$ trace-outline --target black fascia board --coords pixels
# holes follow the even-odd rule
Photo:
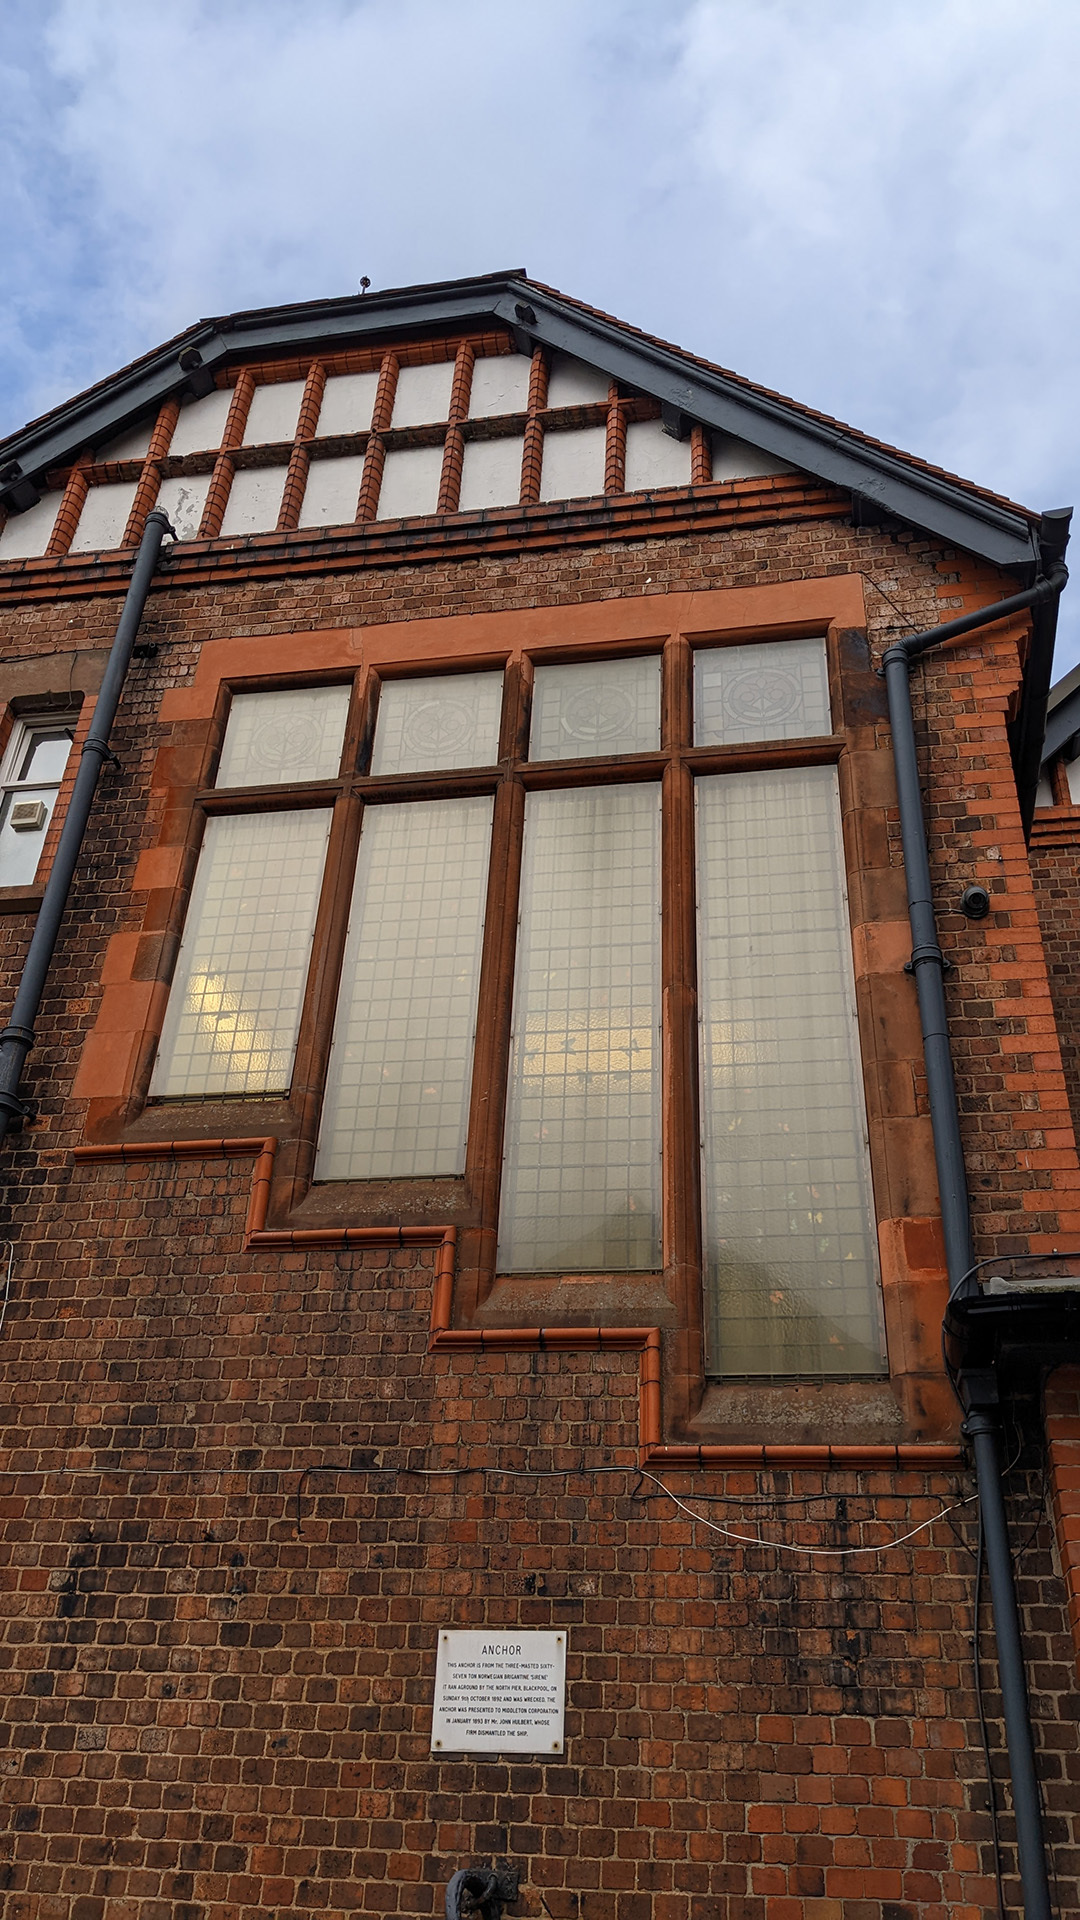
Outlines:
[[[69,464],[85,446],[99,444],[115,437],[188,384],[189,374],[179,367],[180,356],[198,350],[201,368],[212,372],[232,360],[267,351],[283,351],[356,340],[369,333],[385,333],[391,320],[395,330],[434,331],[494,319],[493,293],[508,285],[506,273],[474,280],[253,311],[201,321],[119,375],[0,443],[0,468],[16,462],[25,478],[40,479],[50,470]]]
[[[695,420],[745,440],[836,487],[873,501],[882,511],[976,555],[1019,572],[1025,583],[1034,576],[1037,554],[1032,526],[1020,515],[932,476],[914,471],[889,454],[861,445],[836,428],[799,415],[781,400],[747,390],[723,374],[691,364],[675,350],[626,334],[617,323],[572,307],[515,272],[247,312],[202,321],[110,381],[0,444],[0,467],[14,463],[31,480],[70,463],[84,447],[108,441],[188,384],[178,358],[196,348],[203,368],[213,372],[231,360],[351,341],[393,331],[434,331],[495,322],[553,350],[567,352]]]
[[[838,429],[797,414],[781,400],[749,391],[723,374],[689,364],[676,352],[640,339],[628,339],[616,323],[578,312],[524,281],[500,300],[497,313],[506,325],[527,331],[539,344],[598,365],[616,379],[643,390],[696,420],[745,440],[842,489],[865,496],[888,513],[997,564],[1023,571],[1025,584],[1036,575],[1037,555],[1034,528],[1022,515],[968,493],[931,474],[921,474],[883,451],[862,446]],[[517,306],[530,308],[532,319],[524,322]]]

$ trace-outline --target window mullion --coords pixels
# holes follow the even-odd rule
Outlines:
[[[310,1185],[345,945],[353,882],[364,804],[348,791],[338,799],[334,810],[316,924],[312,963],[309,971],[298,1037],[290,1099],[299,1124],[296,1140],[282,1144],[277,1168],[280,1202],[287,1209]]]
[[[677,757],[668,766],[663,781],[662,878],[662,1054],[663,1070],[662,1129],[663,1258],[667,1284],[684,1304],[688,1329],[693,1330],[700,1324],[701,1203],[700,1194],[700,1132],[698,1090],[698,1010],[693,777],[683,758]]]
[[[468,1130],[466,1181],[478,1224],[464,1235],[459,1258],[459,1310],[467,1315],[488,1289],[494,1276],[510,1044],[510,1034],[525,800],[522,782],[511,775],[501,780],[496,795],[485,923],[485,942],[480,982]]]

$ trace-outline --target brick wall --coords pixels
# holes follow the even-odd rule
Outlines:
[[[436,1913],[449,1872],[472,1857],[507,1856],[525,1869],[522,1913],[559,1920],[973,1920],[995,1908],[987,1798],[972,1689],[973,1509],[967,1505],[880,1558],[804,1560],[707,1532],[636,1475],[638,1355],[428,1352],[432,1265],[428,1253],[243,1249],[250,1160],[74,1164],[83,1113],[67,1092],[98,1002],[106,941],[139,923],[129,890],[136,859],[162,825],[148,794],[162,693],[189,684],[204,640],[863,573],[874,643],[999,594],[1002,584],[922,541],[814,523],[267,580],[157,585],[142,634],[161,651],[134,668],[114,740],[123,771],[107,770],[28,1075],[41,1118],[14,1142],[0,1227],[16,1249],[3,1343],[6,1471],[0,1480],[6,1596],[0,1765],[10,1912],[23,1920],[254,1920],[255,1914]],[[985,1250],[1058,1233],[1075,1217],[1076,1163],[1036,918],[1007,769],[1003,725],[1018,679],[1018,634],[928,660],[914,681],[938,884],[944,902],[977,875],[991,885],[995,911],[982,927],[943,914],[965,1130]],[[565,1626],[569,1637],[568,1749],[559,1764],[433,1761],[427,1746],[436,1632],[441,1625]],[[971,1492],[962,1468],[932,1473],[735,1471],[665,1476],[681,1497],[735,1532],[836,1547],[894,1538]],[[1066,1593],[1034,1486],[1022,1485],[1016,1506],[1038,1737],[1065,1911],[1075,1911],[1075,1661]],[[12,657],[107,646],[119,603],[104,596],[4,610],[2,644]],[[1,988],[9,997],[30,924],[19,913],[0,920]],[[991,1664],[987,1700],[998,1771],[1001,1738]],[[468,1466],[468,1474],[428,1481],[407,1468]],[[479,1466],[556,1473],[556,1478],[481,1476]],[[917,1061],[910,1062],[913,1111],[925,1105]]]
[[[633,1470],[638,1388],[633,1356],[427,1354],[431,1269],[424,1254],[242,1254],[249,1167],[223,1161],[51,1169],[32,1250],[21,1255],[4,1348],[11,1386],[4,1431],[5,1724],[1,1754],[10,1913],[66,1918],[438,1911],[449,1872],[474,1857],[508,1857],[525,1872],[522,1913],[585,1920],[978,1917],[993,1909],[989,1830],[970,1661],[974,1520],[968,1505],[882,1557],[813,1561],[738,1544],[696,1526]],[[570,1646],[566,1756],[551,1764],[432,1759],[427,1741],[437,1628],[486,1624],[565,1628]],[[733,1532],[838,1547],[893,1538],[971,1492],[967,1475],[668,1474],[679,1495]],[[1065,1604],[1044,1526],[1022,1561],[1040,1757],[1062,1873],[1075,1858],[1075,1678]],[[1037,1490],[1020,1487],[1013,1528],[1021,1540],[1038,1521]],[[986,1679],[998,1771],[1001,1758],[992,1662]],[[419,1467],[468,1466],[471,1472],[426,1480]]]

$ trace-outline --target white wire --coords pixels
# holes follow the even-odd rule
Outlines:
[[[884,1553],[902,1545],[949,1514],[969,1504],[976,1498],[974,1494],[941,1509],[907,1533],[878,1545],[831,1548],[800,1545],[765,1539],[759,1536],[743,1536],[689,1507],[654,1475],[642,1470],[642,1478],[650,1480],[679,1508],[696,1522],[741,1544],[769,1548],[779,1551],[799,1554],[834,1557]]]
[[[690,1507],[656,1476],[644,1469],[612,1467],[584,1468],[555,1469],[556,1474],[588,1475],[603,1472],[636,1472],[654,1485],[695,1522],[739,1544],[810,1556],[829,1557],[850,1557],[856,1555],[885,1553],[904,1544],[948,1515],[972,1503],[978,1497],[974,1493],[937,1511],[926,1520],[902,1535],[876,1545],[835,1548],[802,1545],[740,1534]],[[548,1477],[552,1470],[507,1469],[495,1467],[411,1469],[405,1471],[424,1477],[454,1476],[476,1472],[493,1472],[519,1477]]]

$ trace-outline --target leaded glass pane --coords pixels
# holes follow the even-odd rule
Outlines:
[[[350,695],[348,685],[237,694],[232,700],[216,781],[217,787],[252,786],[336,778],[339,769]]]
[[[659,792],[654,785],[619,786],[529,794],[526,807],[522,895],[498,1264],[503,1271],[654,1270],[660,1259],[659,1133]]]
[[[368,808],[364,819],[330,1065],[315,1178],[322,1180],[452,1175],[463,1172],[493,800],[488,796]]]
[[[658,750],[660,743],[660,658],[656,656],[594,662],[540,666],[536,668],[533,700],[531,759],[538,760],[617,755]]]
[[[705,1194],[707,1366],[714,1375],[866,1375],[884,1370],[884,1350],[871,1223],[872,1215],[835,770],[821,767],[707,777],[697,783],[703,1145]]]
[[[811,638],[697,650],[695,657],[695,744],[699,746],[724,745],[830,734],[831,721],[824,639]]]
[[[162,1098],[286,1091],[289,1086],[330,824],[329,809],[221,817],[208,820],[150,1092]]]
[[[501,671],[477,674],[445,675],[384,683],[381,691],[371,773],[381,775],[493,765],[497,761],[503,678]]]

